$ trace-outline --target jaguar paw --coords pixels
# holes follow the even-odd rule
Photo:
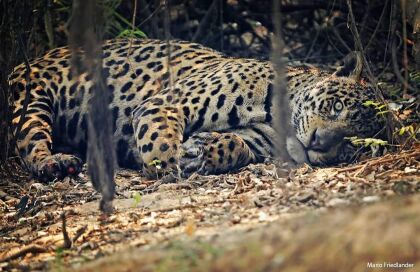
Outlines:
[[[48,182],[62,179],[67,176],[77,176],[81,172],[82,168],[82,160],[79,158],[73,155],[59,153],[47,157],[40,162],[36,175],[43,181]]]
[[[210,153],[209,152],[210,143],[221,134],[210,132],[202,132],[197,134],[196,134],[183,143],[181,147],[180,168],[182,172],[181,175],[184,177],[188,177],[194,172],[205,175],[212,173],[214,167],[208,157]]]

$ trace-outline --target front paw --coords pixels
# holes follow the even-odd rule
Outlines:
[[[201,173],[205,166],[204,153],[203,147],[194,143],[190,143],[187,141],[182,145],[181,150],[181,157],[179,162],[183,177],[189,177],[192,173],[196,172]]]
[[[301,142],[295,137],[287,137],[286,141],[286,145],[287,151],[290,157],[292,158],[294,162],[298,164],[309,163],[305,149]]]
[[[206,149],[208,140],[210,139],[212,134],[207,132],[203,132],[193,136],[183,143],[181,147],[181,151],[180,166],[182,173],[182,177],[187,177],[196,172],[200,174],[208,174],[208,167],[206,159]]]
[[[59,153],[47,157],[39,163],[38,169],[36,175],[43,181],[49,182],[58,179],[62,179],[67,176],[77,176],[81,172],[82,168],[82,160],[76,156],[65,154]]]

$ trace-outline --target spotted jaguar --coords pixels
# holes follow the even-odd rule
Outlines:
[[[125,40],[118,39],[105,42],[103,46],[103,68],[107,84],[106,92],[110,94],[109,108],[112,114],[113,137],[119,166],[141,170],[147,176],[152,177],[174,171],[187,176],[195,172],[202,174],[215,174],[224,173],[274,156],[276,136],[274,111],[280,106],[273,102],[275,73],[271,62],[254,59],[233,58],[199,44],[185,41],[164,41],[144,39]],[[50,51],[45,55],[30,62],[30,75],[26,75],[25,64],[17,66],[9,78],[10,87],[13,91],[14,103],[12,122],[15,128],[21,125],[21,130],[17,137],[17,149],[33,174],[43,179],[50,180],[79,173],[86,154],[89,100],[92,96],[92,79],[88,73],[73,75],[71,67],[71,52],[67,46]],[[291,116],[290,125],[293,130],[287,140],[287,151],[297,163],[308,163],[314,165],[329,165],[346,161],[354,155],[354,149],[344,138],[348,136],[371,137],[381,126],[373,108],[363,106],[364,101],[375,99],[373,88],[361,82],[361,66],[359,58],[354,57],[334,72],[327,71],[306,65],[286,67],[286,75]],[[26,112],[23,108],[27,84],[30,89]]]

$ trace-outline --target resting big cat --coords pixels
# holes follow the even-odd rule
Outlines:
[[[145,175],[153,177],[157,174],[180,170],[185,176],[195,172],[202,174],[219,174],[250,164],[273,157],[275,133],[273,125],[276,120],[271,116],[276,106],[273,102],[273,83],[276,75],[270,62],[243,58],[232,58],[198,44],[184,41],[171,41],[170,69],[173,86],[169,86],[167,43],[159,40],[140,39],[136,40],[110,40],[103,45],[103,68],[106,75],[107,91],[111,93],[110,109],[112,113],[115,146],[119,166],[142,170]],[[370,86],[360,83],[361,65],[356,58],[334,73],[307,66],[287,67],[287,82],[291,113],[291,125],[295,131],[287,141],[288,152],[296,162],[304,162],[316,165],[328,165],[346,161],[353,156],[355,150],[344,138],[348,136],[368,137],[379,131],[380,124],[373,109],[363,106],[363,101],[374,100],[374,91]],[[30,97],[21,132],[18,136],[18,150],[35,175],[46,180],[51,180],[80,172],[86,149],[88,100],[91,96],[92,84],[90,76],[86,73],[74,78],[70,72],[70,50],[66,47],[52,50],[42,57],[31,61],[30,87]],[[9,78],[15,99],[13,123],[16,127],[22,117],[22,107],[25,96],[25,65],[17,66]],[[58,152],[64,148],[71,150],[72,154]]]

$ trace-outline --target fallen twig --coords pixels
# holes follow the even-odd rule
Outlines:
[[[71,241],[73,245],[81,235],[86,232],[88,226],[86,225],[83,226],[78,229],[77,230],[72,240]]]
[[[28,245],[15,252],[10,253],[6,253],[4,257],[0,257],[0,263],[3,262],[7,262],[18,258],[23,257],[27,254],[30,253],[34,254],[43,253],[47,251],[47,249],[38,245],[34,244],[30,245]]]
[[[350,167],[343,168],[341,169],[337,169],[337,173],[348,172],[358,170],[362,168],[364,168],[394,161],[399,157],[403,156],[403,158],[420,156],[420,150],[414,150],[414,151],[410,153],[395,155],[390,155],[390,158],[382,157],[376,160],[364,163]]]
[[[62,230],[64,242],[63,247],[65,249],[70,249],[72,245],[72,241],[71,241],[66,228],[66,221],[65,212],[64,212],[60,215],[62,222]]]

